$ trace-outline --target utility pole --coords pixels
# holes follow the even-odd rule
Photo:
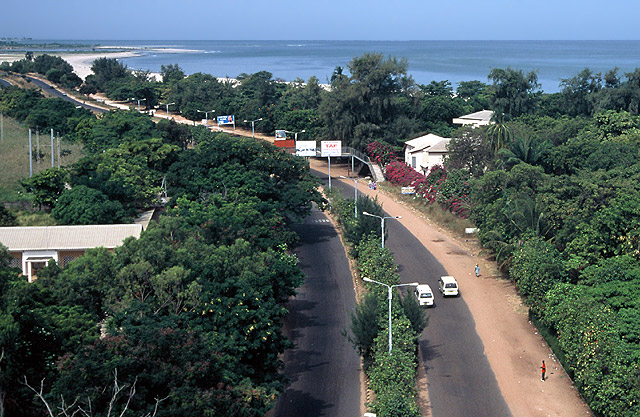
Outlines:
[[[51,129],[51,167],[54,168],[54,132],[52,128]]]
[[[40,161],[40,147],[39,132],[39,128],[37,128],[36,133],[36,171],[40,172],[40,165],[39,167]]]
[[[60,140],[59,133],[58,131],[57,138],[57,151],[58,167],[61,167],[61,159],[60,144]]]
[[[28,141],[29,147],[29,159],[30,177],[34,176],[33,175],[33,170],[32,147],[32,132],[30,128],[29,130],[29,143]]]

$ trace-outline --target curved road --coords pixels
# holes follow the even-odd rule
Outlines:
[[[277,417],[314,417],[318,416],[353,417],[361,415],[360,357],[351,344],[341,332],[349,327],[350,313],[355,309],[355,294],[348,262],[341,242],[333,226],[322,212],[314,210],[304,223],[293,227],[302,240],[295,251],[306,278],[296,297],[291,299],[286,305],[290,312],[284,321],[285,332],[296,347],[286,352],[283,359],[285,366],[284,372],[291,379],[291,384],[278,400],[275,410],[268,414]]]
[[[109,111],[109,110],[99,107],[91,105],[67,95],[67,94],[36,78],[25,74],[25,78],[40,88],[47,91],[55,97],[68,101],[76,105],[97,113],[104,113]]]
[[[417,282],[429,284],[436,292],[435,307],[429,310],[429,322],[420,339],[420,351],[427,376],[430,402],[433,417],[511,417],[510,410],[503,398],[484,351],[484,347],[475,329],[474,320],[464,300],[464,287],[459,297],[443,299],[437,290],[437,279],[446,273],[443,267],[403,225],[401,220],[387,220],[384,227],[388,233],[385,245],[393,254],[398,265],[402,283]],[[332,178],[332,188],[339,189],[346,198],[353,198],[353,183],[345,184]],[[328,180],[327,174],[316,171],[312,172],[327,184]]]

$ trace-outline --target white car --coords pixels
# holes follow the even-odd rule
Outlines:
[[[417,285],[414,291],[415,296],[420,306],[434,306],[434,296],[432,291],[429,285],[425,284]]]
[[[458,296],[459,292],[459,288],[457,282],[453,276],[441,276],[438,281],[439,290],[443,296]]]

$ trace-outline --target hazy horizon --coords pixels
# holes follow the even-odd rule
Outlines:
[[[350,40],[420,41],[457,40],[515,41],[576,40],[594,41],[603,40],[639,40],[636,18],[640,9],[640,3],[623,0],[610,0],[604,7],[601,1],[540,0],[533,6],[527,2],[514,2],[510,0],[490,0],[480,3],[469,0],[451,2],[408,0],[393,3],[376,0],[328,1],[305,3],[289,0],[275,0],[268,2],[241,0],[225,5],[188,0],[178,3],[161,0],[149,3],[118,0],[98,3],[75,0],[53,1],[35,0],[27,3],[13,2],[4,5],[0,17],[0,38],[20,38],[74,40]]]

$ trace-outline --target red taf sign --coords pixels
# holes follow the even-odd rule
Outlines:
[[[341,141],[321,141],[321,156],[323,157],[338,156],[342,156]]]

